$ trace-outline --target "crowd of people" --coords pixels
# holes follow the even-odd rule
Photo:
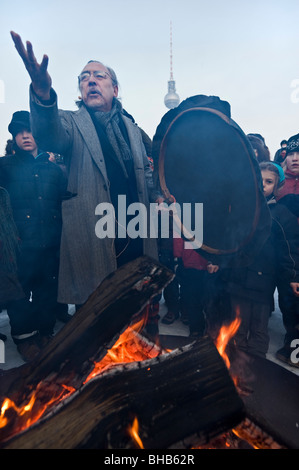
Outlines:
[[[176,264],[176,279],[166,290],[165,299],[169,309],[162,322],[169,325],[178,319],[189,326],[191,336],[202,336],[207,331],[212,337],[216,337],[222,324],[233,319],[239,313],[242,322],[233,340],[238,349],[259,357],[266,357],[270,341],[268,327],[270,317],[275,308],[273,292],[278,291],[278,302],[285,330],[284,345],[275,353],[278,359],[297,368],[298,364],[291,360],[292,351],[299,344],[293,340],[299,340],[299,315],[298,276],[299,232],[298,228],[299,214],[299,134],[289,138],[286,146],[284,140],[276,154],[276,161],[272,160],[269,151],[262,136],[258,134],[248,134],[248,138],[254,150],[260,169],[264,194],[271,216],[271,232],[262,249],[247,266],[229,269],[222,269],[210,263],[196,251],[184,250],[182,240],[175,238],[173,246],[173,264]]]
[[[169,311],[161,321],[170,325],[178,318],[189,326],[191,336],[196,338],[208,333],[213,335],[217,325],[240,312],[241,324],[234,340],[235,346],[249,354],[265,357],[269,346],[268,323],[273,307],[274,290],[278,290],[285,335],[284,345],[277,353],[277,357],[291,365],[292,341],[299,338],[299,189],[297,182],[299,175],[299,134],[283,141],[273,160],[262,136],[250,133],[247,137],[259,162],[264,194],[272,219],[271,233],[258,256],[248,265],[234,269],[223,269],[195,250],[185,249],[182,238],[173,237],[167,242],[148,237],[131,237],[115,216],[115,237],[98,238],[95,234],[95,208],[101,202],[111,204],[118,215],[119,195],[125,195],[126,209],[133,203],[140,202],[148,209],[151,202],[162,203],[163,197],[153,178],[150,139],[123,108],[118,97],[118,80],[113,69],[95,60],[89,61],[79,74],[78,83],[80,94],[77,111],[65,111],[58,109],[57,96],[47,69],[48,57],[44,56],[41,63],[37,62],[30,42],[24,45],[19,35],[11,32],[14,44],[31,78],[30,93],[30,112],[21,110],[15,112],[8,126],[11,138],[6,144],[5,155],[0,158],[0,308],[7,308],[13,341],[25,361],[31,361],[51,339],[56,320],[69,321],[68,305],[72,304],[80,308],[105,277],[122,265],[144,254],[160,261],[175,271],[175,278],[164,290],[164,298]],[[157,319],[157,309],[154,304],[152,310]]]

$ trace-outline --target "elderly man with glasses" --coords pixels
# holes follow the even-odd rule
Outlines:
[[[131,238],[117,219],[118,211],[119,195],[125,196],[126,206],[121,208],[125,211],[130,204],[138,202],[148,207],[150,202],[154,202],[158,197],[153,184],[152,173],[142,140],[140,129],[124,113],[118,97],[118,84],[115,72],[98,61],[90,61],[83,69],[78,78],[79,87],[81,95],[77,111],[66,111],[58,110],[56,94],[52,87],[52,81],[48,71],[48,58],[45,54],[40,64],[36,60],[31,43],[27,42],[25,47],[18,33],[11,32],[15,46],[31,78],[30,95],[30,105],[32,124],[32,132],[38,144],[49,151],[64,155],[68,174],[68,199],[63,202],[63,230],[62,234],[58,300],[63,303],[82,305],[105,277],[121,265],[143,254],[156,258],[157,254],[156,239],[148,237]],[[115,238],[101,238],[94,232],[98,218],[96,207],[101,203],[111,204],[115,209]]]

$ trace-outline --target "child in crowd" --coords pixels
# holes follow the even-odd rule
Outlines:
[[[299,227],[295,215],[288,210],[286,206],[276,203],[276,198],[278,191],[283,191],[283,187],[285,179],[283,171],[279,165],[272,162],[267,164],[260,164],[264,185],[264,192],[267,199],[272,218],[278,222],[283,229],[287,240],[289,244],[289,248],[294,264],[294,268],[298,274],[299,266]],[[278,297],[279,307],[281,311],[284,325],[286,332],[284,340],[284,346],[277,351],[276,356],[278,359],[295,366],[290,360],[290,355],[293,350],[291,344],[293,339],[299,339],[299,298],[294,285],[295,293],[289,283],[284,281],[283,277],[278,277],[277,281]]]
[[[189,324],[190,336],[195,337],[199,337],[204,335],[206,328],[206,322],[204,309],[206,302],[206,287],[209,280],[207,276],[217,271],[218,267],[207,260],[191,247],[187,248],[186,244],[191,243],[179,238],[174,238],[173,241],[175,262],[179,265],[180,272],[181,292],[181,308],[188,320]]]
[[[298,265],[295,259],[297,255],[295,241],[296,236],[293,234],[291,226],[294,219],[285,212],[283,206],[277,207],[275,197],[278,187],[283,183],[284,177],[282,169],[272,162],[266,162],[261,164],[264,194],[268,202],[272,217],[272,226],[270,235],[260,252],[249,266],[226,270],[227,289],[231,296],[232,307],[235,312],[239,309],[241,320],[241,324],[234,338],[237,348],[255,356],[265,357],[268,350],[269,342],[268,324],[270,315],[273,308],[273,296],[276,285],[280,284],[291,286],[295,295],[299,295],[297,291],[299,278],[297,270]]]
[[[278,190],[277,195],[277,201],[281,204],[285,205],[290,211],[294,213],[299,221],[299,133],[289,138],[286,149],[286,155],[285,162],[283,166],[285,173],[285,182],[283,186]]]

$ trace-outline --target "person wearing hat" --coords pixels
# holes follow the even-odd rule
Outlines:
[[[28,111],[18,111],[13,114],[8,129],[12,136],[14,153],[9,156],[5,156],[0,159],[0,186],[6,189],[10,198],[13,217],[18,232],[19,242],[19,251],[17,259],[17,268],[18,278],[25,295],[21,298],[11,300],[7,305],[7,312],[10,320],[11,334],[19,352],[25,361],[32,360],[40,350],[41,346],[53,332],[53,328],[56,321],[55,314],[57,303],[57,282],[59,263],[59,252],[62,222],[61,213],[61,206],[62,200],[66,193],[66,178],[59,166],[49,161],[49,154],[39,150],[31,132],[30,121],[30,115]]]
[[[278,202],[283,204],[287,206],[289,210],[295,214],[299,221],[299,134],[296,134],[288,139],[286,150],[286,155],[284,168],[285,176],[285,181],[284,185],[280,188],[278,192],[277,197]]]
[[[285,166],[284,170],[285,178],[284,184],[277,190],[277,206],[283,206],[297,218],[297,226],[299,221],[299,133],[290,137],[287,142],[286,153]],[[278,359],[295,366],[290,359],[290,355],[292,351],[290,346],[293,339],[299,339],[299,299],[293,295],[292,290],[286,285],[282,283],[277,285],[278,291],[278,299],[279,307],[282,313],[283,321],[286,332],[283,347],[277,351],[276,355]],[[296,228],[293,228],[293,233],[295,236]],[[297,250],[299,250],[298,243]]]
[[[283,139],[280,143],[280,147],[275,153],[274,158],[274,162],[279,164],[279,165],[283,166],[285,161],[286,155],[287,140]]]
[[[299,303],[298,290],[299,284],[297,283],[299,279],[299,227],[295,216],[285,205],[276,203],[276,195],[285,182],[285,177],[284,172],[280,165],[274,162],[269,162],[260,164],[264,187],[264,193],[268,203],[272,218],[278,224],[281,229],[280,233],[286,241],[290,259],[293,266],[293,279],[295,283],[290,285],[289,279],[281,275],[281,271],[279,269],[276,277],[277,279],[278,301],[285,329],[284,345],[276,353],[276,358],[294,367],[298,367],[298,364],[291,362],[292,349],[291,344],[294,339],[299,339]]]
[[[273,305],[273,296],[278,278],[282,286],[287,286],[295,299],[299,301],[299,263],[298,259],[299,233],[296,218],[283,207],[276,203],[275,196],[278,188],[283,184],[284,176],[282,169],[273,162],[261,162],[260,166],[262,178],[264,195],[268,204],[272,220],[271,233],[260,251],[248,266],[224,270],[224,279],[226,283],[226,290],[230,295],[231,303],[233,312],[240,312],[241,325],[233,339],[238,349],[252,355],[265,358],[269,347],[269,337],[268,324]]]

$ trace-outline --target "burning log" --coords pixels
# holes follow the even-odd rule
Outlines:
[[[63,396],[80,388],[87,377],[94,368],[94,364],[102,358],[133,319],[138,320],[138,315],[145,307],[153,296],[157,295],[173,278],[173,273],[155,261],[147,257],[142,257],[115,271],[100,285],[83,306],[43,350],[34,362],[26,364],[1,378],[1,391],[2,401],[7,400],[2,407],[2,413],[0,417],[0,441],[7,437],[12,430],[6,424],[6,413],[18,412],[24,403],[29,406],[30,400],[34,400],[34,406],[37,410],[36,420],[52,402],[53,407]],[[16,431],[15,424],[11,423],[12,428]],[[7,407],[11,409],[6,412]]]
[[[98,448],[107,449],[131,449],[139,447],[150,449],[189,448],[195,443],[205,443],[211,438],[234,427],[244,419],[244,405],[237,392],[225,365],[215,346],[207,336],[189,345],[149,360],[120,366],[98,376],[91,380],[29,429],[2,444],[2,448],[11,449],[58,449]],[[130,435],[129,428],[137,417],[139,425],[138,439],[134,440]]]
[[[279,442],[278,442],[269,434],[263,429],[248,418],[247,418],[234,429],[234,433],[240,438],[251,444],[253,448],[268,450],[280,449],[284,449],[288,448]]]

